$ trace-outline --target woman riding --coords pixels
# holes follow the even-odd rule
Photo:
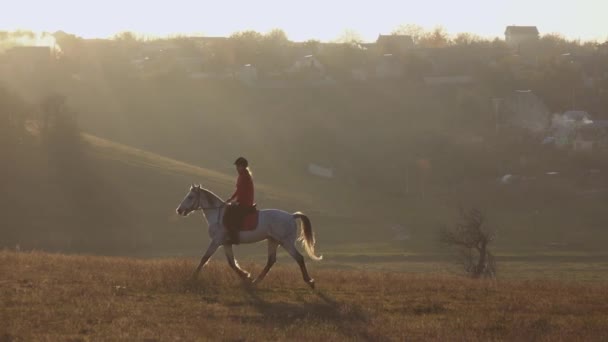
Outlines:
[[[227,230],[230,243],[234,244],[238,244],[239,234],[240,227],[245,216],[252,212],[255,212],[254,195],[254,188],[252,175],[248,166],[248,161],[244,157],[240,157],[234,162],[238,175],[235,191],[226,202],[227,206],[223,219],[224,226]]]

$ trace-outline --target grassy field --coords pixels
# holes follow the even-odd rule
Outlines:
[[[294,264],[278,264],[265,280],[255,288],[242,284],[223,262],[212,261],[197,280],[190,280],[196,259],[139,259],[48,254],[39,252],[23,253],[0,251],[0,341],[42,341],[135,340],[156,341],[179,340],[226,340],[231,341],[268,340],[368,340],[379,341],[402,340],[541,340],[549,341],[608,340],[608,284],[604,282],[560,282],[545,279],[521,280],[475,281],[440,272],[424,274],[324,267],[322,263],[308,263],[318,288],[313,292],[303,282]],[[257,274],[263,265],[244,263],[244,267]]]
[[[499,232],[495,247],[497,254],[518,254],[525,255],[540,254],[589,253],[606,255],[603,241],[607,236],[604,228],[608,220],[603,213],[603,198],[580,198],[574,195],[577,191],[564,179],[557,184],[540,180],[536,185],[506,187],[493,183],[475,183],[456,189],[435,189],[424,199],[412,197],[393,197],[372,188],[362,189],[356,186],[310,177],[286,184],[276,183],[272,180],[261,181],[253,169],[256,180],[256,200],[260,208],[278,208],[290,211],[303,211],[310,215],[319,236],[319,242],[331,244],[333,250],[341,249],[348,253],[365,251],[369,255],[383,253],[399,254],[408,253],[436,253],[438,227],[458,221],[458,206],[476,207],[486,213],[490,226]],[[173,221],[169,216],[184,194],[186,186],[192,182],[199,182],[222,196],[232,193],[234,186],[234,171],[220,172],[86,134],[85,138],[94,152],[100,177],[106,178],[106,183],[118,189],[124,189],[122,196],[132,206],[136,223],[145,222],[147,216],[155,216],[146,226],[162,235],[163,231],[173,226],[200,230],[199,220]],[[411,239],[399,242],[394,240],[395,234],[390,228],[396,224],[406,227]],[[142,194],[147,204],[143,209],[137,198],[131,198],[133,193]]]
[[[83,160],[84,172],[76,170],[52,170],[42,152],[24,170],[21,180],[7,185],[0,247],[13,248],[19,244],[23,250],[38,249],[60,252],[139,256],[193,256],[199,254],[208,241],[205,225],[197,214],[185,219],[176,216],[175,209],[185,194],[190,183],[200,183],[224,197],[234,190],[234,170],[221,172],[90,135],[84,134],[86,156]],[[473,207],[480,202],[485,204],[479,207],[487,213],[490,226],[499,232],[492,250],[498,257],[509,256],[534,257],[545,256],[586,256],[606,259],[605,244],[607,233],[602,198],[581,198],[565,196],[564,202],[551,202],[548,195],[539,196],[552,187],[533,190],[523,187],[508,188],[494,184],[473,184],[463,191],[463,198],[479,199],[463,203],[453,200],[455,195],[432,191],[427,198],[392,197],[377,191],[312,177],[287,185],[261,181],[256,172],[256,200],[260,208],[279,208],[290,212],[303,211],[311,217],[319,246],[331,256],[398,259],[403,255],[436,257],[446,251],[437,243],[438,227],[454,224],[458,219],[457,206]],[[36,179],[38,192],[53,195],[32,197],[25,191],[32,179]],[[392,229],[396,224],[404,227],[409,239],[399,240]],[[254,247],[249,254],[265,254],[265,248]],[[86,191],[91,186],[95,186],[95,191]],[[65,177],[63,171],[74,176]]]
[[[584,199],[570,198],[564,202],[546,204],[545,194],[536,199],[533,194],[543,193],[546,189],[524,194],[521,189],[508,189],[495,184],[477,184],[470,187],[478,190],[463,191],[463,197],[472,200],[460,202],[444,199],[457,196],[453,194],[435,195],[423,200],[405,197],[387,197],[379,191],[354,187],[313,177],[288,185],[256,180],[256,200],[260,208],[278,208],[290,211],[304,211],[311,217],[321,245],[330,245],[333,251],[342,251],[348,254],[355,252],[368,255],[387,254],[399,255],[404,253],[431,254],[441,251],[436,242],[439,226],[453,223],[458,220],[457,205],[476,206],[487,213],[489,224],[500,233],[494,248],[498,255],[508,255],[514,253],[518,255],[580,253],[604,254],[605,215],[600,214],[602,203],[596,199]],[[198,181],[222,196],[231,193],[234,187],[233,170],[223,173],[89,135],[84,135],[95,155],[99,176],[115,189],[121,189],[119,196],[129,205],[135,223],[124,228],[131,231],[136,224],[156,236],[162,236],[163,245],[152,244],[155,250],[165,249],[167,239],[163,236],[170,230],[188,234],[184,241],[197,241],[196,246],[206,245],[204,229],[197,219],[176,220],[172,212],[184,195],[187,185]],[[390,228],[396,224],[404,226],[411,238],[406,241],[394,241],[395,234]],[[141,195],[146,205],[142,206],[135,194]],[[173,245],[182,248],[187,247],[182,243]],[[193,251],[192,245],[187,245],[188,251]],[[562,207],[567,207],[573,212],[564,211]],[[366,199],[360,200],[363,192]]]

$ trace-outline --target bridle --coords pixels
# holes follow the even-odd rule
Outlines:
[[[202,189],[200,188],[195,188],[197,187],[193,188],[193,189],[197,196],[193,206],[189,210],[194,211],[201,209],[202,210],[207,210],[220,209],[228,205],[226,203],[222,203],[221,205],[213,207],[202,207],[201,204],[201,193],[205,192],[205,196],[207,197],[209,203],[211,203],[211,201],[208,193]],[[220,221],[220,216],[221,210],[218,210],[217,219],[218,224]]]

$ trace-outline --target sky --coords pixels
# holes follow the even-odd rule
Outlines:
[[[380,33],[387,34],[401,24],[416,24],[429,29],[441,25],[450,33],[469,32],[486,37],[503,37],[505,27],[509,25],[536,25],[541,33],[560,33],[570,39],[593,40],[608,40],[608,21],[604,18],[608,10],[608,0],[434,0],[412,1],[384,0],[363,1],[357,0],[239,0],[194,1],[180,0],[163,1],[147,0],[1,0],[0,21],[0,30],[25,29],[52,32],[60,30],[86,38],[106,38],[122,31],[132,31],[148,35],[159,36],[190,34],[210,36],[226,36],[237,31],[251,29],[261,32],[266,32],[274,28],[282,28],[291,40],[298,41],[313,39],[328,41],[336,39],[346,30],[355,30],[365,41],[374,41]]]

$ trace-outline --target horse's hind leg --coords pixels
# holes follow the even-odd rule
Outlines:
[[[301,270],[304,281],[312,288],[314,289],[315,285],[314,280],[309,275],[305,265],[304,258],[295,247],[294,242],[291,242],[287,244],[282,244],[283,248],[295,259],[299,266]]]
[[[258,283],[263,280],[269,271],[276,261],[276,253],[278,245],[277,241],[269,237],[268,242],[268,258],[267,263],[264,269],[263,270],[253,282],[254,283]]]
[[[244,280],[249,280],[251,276],[250,273],[240,268],[237,261],[235,260],[232,245],[224,245],[225,255],[226,253],[227,260],[231,268]]]

